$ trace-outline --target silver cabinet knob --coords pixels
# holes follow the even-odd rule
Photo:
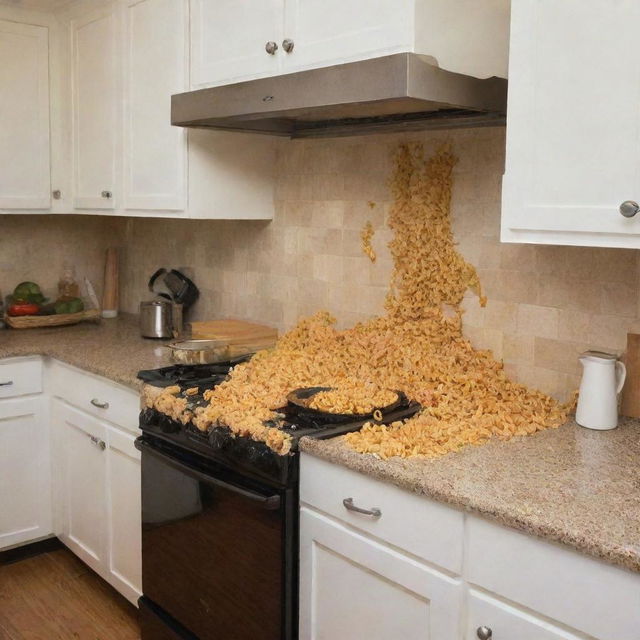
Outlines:
[[[105,190],[101,192],[101,197],[107,199],[111,199],[113,194],[112,193],[112,192],[108,190]]]
[[[476,631],[477,637],[481,640],[490,640],[492,637],[492,632],[491,628],[484,626],[479,626]]]
[[[290,53],[293,51],[294,47],[294,41],[288,38],[283,40],[282,45],[283,48],[286,53]]]
[[[629,200],[622,203],[619,208],[620,213],[625,217],[630,218],[635,216],[640,210],[640,205],[634,201]]]
[[[53,190],[52,193],[52,197],[56,200],[57,200],[61,199],[62,195],[61,190]]]
[[[278,48],[278,46],[276,42],[272,41],[268,41],[265,46],[265,49],[268,54],[273,55],[275,54]]]
[[[109,407],[109,403],[105,401],[106,402],[102,402],[95,398],[90,401],[91,404],[97,408],[102,409],[108,409]]]
[[[87,434],[89,437],[92,443],[98,447],[103,452],[106,448],[106,443],[102,440],[101,439],[96,437],[89,434]]]

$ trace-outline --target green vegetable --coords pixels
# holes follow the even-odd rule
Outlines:
[[[14,300],[19,301],[23,301],[38,304],[42,304],[45,300],[40,288],[36,283],[27,281],[19,284],[15,289],[13,295]]]
[[[73,298],[66,300],[60,300],[55,303],[54,308],[56,314],[63,314],[76,313],[80,312],[84,310],[84,305],[83,301],[79,298]]]

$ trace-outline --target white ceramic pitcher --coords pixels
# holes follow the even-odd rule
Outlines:
[[[587,351],[578,358],[583,366],[583,374],[580,386],[576,415],[576,422],[583,427],[600,430],[616,429],[618,421],[618,408],[617,395],[621,390],[624,384],[626,376],[626,367],[615,355],[594,351]]]

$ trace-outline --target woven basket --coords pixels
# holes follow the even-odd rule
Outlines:
[[[64,314],[58,314],[46,316],[38,316],[34,315],[28,316],[5,316],[5,321],[9,327],[16,329],[23,329],[49,327],[72,325],[87,320],[95,320],[100,318],[101,312],[95,309],[91,309],[76,313]]]

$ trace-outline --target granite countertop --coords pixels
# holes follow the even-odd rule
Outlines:
[[[33,355],[49,356],[92,373],[96,374],[137,390],[140,385],[136,375],[139,370],[157,368],[171,364],[168,351],[163,346],[167,341],[141,338],[138,317],[134,315],[122,314],[117,318],[98,322],[85,322],[73,326],[18,330],[12,329],[0,330],[0,358]]]
[[[526,533],[562,543],[582,552],[640,573],[640,420],[622,419],[618,429],[601,432],[584,429],[572,422],[561,427],[505,442],[496,440],[482,446],[471,446],[439,459],[390,459],[385,461],[349,450],[341,437],[328,440],[301,439],[300,450],[433,499],[479,514]],[[21,330],[0,330],[0,358],[34,355],[49,356],[137,390],[141,387],[136,377],[138,370],[156,368],[171,364],[163,342],[140,337],[137,316],[123,314],[117,319],[57,328]]]
[[[493,441],[481,446],[471,446],[438,459],[389,459],[385,461],[349,449],[341,438],[327,440],[301,439],[300,450],[436,500],[473,512],[526,533],[562,543],[582,552],[640,573],[640,421],[622,418],[618,428],[610,431],[594,431],[580,427],[574,422],[530,436],[514,438],[510,441]]]

